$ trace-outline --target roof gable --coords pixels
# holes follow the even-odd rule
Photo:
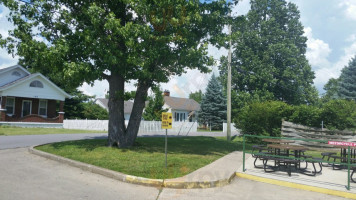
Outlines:
[[[166,105],[175,110],[179,110],[194,111],[199,111],[200,109],[200,104],[195,101],[196,100],[191,99],[174,97],[166,96],[164,96],[164,100]]]
[[[30,75],[30,74],[27,70],[22,67],[18,65],[16,65],[9,67],[0,69],[0,86],[3,86],[15,81],[16,81]]]
[[[129,101],[124,101],[124,113],[127,114],[131,114],[133,107],[133,102]],[[99,105],[107,110],[109,109],[108,106],[108,99],[104,98],[97,98],[96,101],[98,105],[99,103]]]
[[[49,99],[60,100],[64,101],[66,97],[67,98],[71,98],[71,96],[61,89],[48,79],[41,74],[39,73],[35,73],[19,79],[10,83],[7,84],[0,87],[0,93],[1,91],[3,96],[16,96],[32,98],[38,98]],[[44,88],[34,88],[29,86],[31,82],[37,80],[41,81],[44,85]]]

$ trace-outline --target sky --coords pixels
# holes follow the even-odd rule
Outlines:
[[[301,17],[300,19],[304,27],[305,36],[308,38],[306,56],[315,74],[314,84],[318,90],[320,94],[324,93],[323,87],[330,78],[338,78],[343,67],[346,66],[351,58],[356,55],[356,0],[289,0],[298,6]],[[171,77],[170,82],[161,84],[161,90],[170,90],[171,96],[187,98],[190,93],[200,90],[204,92],[212,73],[218,76],[218,70],[217,66],[211,66],[212,72],[209,74],[203,74],[196,70],[187,70],[187,73],[179,77]],[[85,93],[91,95],[96,95],[96,97],[104,97],[108,89],[108,83],[105,81],[96,81],[93,87],[85,83],[79,89]],[[4,38],[8,35],[7,31],[14,27],[7,20],[8,11],[6,7],[0,6],[0,33]],[[18,58],[8,54],[6,50],[0,48],[0,68],[10,66],[17,64]],[[239,5],[233,8],[232,16],[236,16],[246,14],[250,7],[249,0],[242,0]],[[218,60],[223,55],[227,56],[227,49],[219,49],[209,46],[209,54]],[[134,83],[126,84],[126,90],[135,90]]]

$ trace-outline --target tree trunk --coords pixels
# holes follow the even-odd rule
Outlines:
[[[121,135],[121,140],[125,135],[126,129],[125,125],[124,114],[124,89],[125,83],[124,78],[120,75],[116,73],[112,73],[110,77],[109,79],[108,77],[109,87],[109,99],[108,103],[109,111],[109,116],[108,139],[108,146],[112,147],[113,146],[117,145],[119,148],[121,143],[125,143],[124,142],[119,140]]]
[[[150,84],[142,81],[139,81],[134,103],[129,122],[127,129],[126,129],[124,117],[124,89],[125,83],[124,79],[121,75],[117,74],[112,74],[108,80],[110,89],[109,94],[109,100],[108,104],[109,110],[109,117],[108,140],[108,146],[112,147],[116,145],[120,148],[124,148],[129,147],[133,145],[137,136],[142,116],[143,110],[145,106],[145,101]]]
[[[131,114],[127,130],[128,143],[131,147],[133,145],[136,139],[139,129],[142,117],[143,111],[145,107],[145,102],[150,84],[147,83],[142,81],[142,82],[139,81],[134,102],[133,108]]]

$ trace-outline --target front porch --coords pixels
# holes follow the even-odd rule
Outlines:
[[[2,96],[0,98],[0,121],[5,122],[28,122],[51,123],[63,123],[64,115],[63,109],[64,101],[53,100],[49,99],[27,98],[22,97]]]

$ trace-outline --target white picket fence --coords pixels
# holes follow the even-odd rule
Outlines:
[[[94,130],[101,131],[107,131],[108,129],[108,120],[87,120],[83,119],[85,120],[64,120],[63,123],[63,128],[68,129]],[[169,130],[170,133],[185,134],[189,132],[197,132],[197,122],[173,122],[172,125],[172,129]],[[142,135],[146,133],[164,133],[165,131],[166,130],[161,128],[161,122],[159,121],[141,121],[139,131],[139,135]],[[126,126],[128,123],[128,121],[125,121]]]
[[[236,134],[240,135],[240,130],[236,128],[234,123],[231,123],[231,131],[232,133],[236,133]],[[227,123],[223,123],[223,132],[226,133],[227,131]]]

